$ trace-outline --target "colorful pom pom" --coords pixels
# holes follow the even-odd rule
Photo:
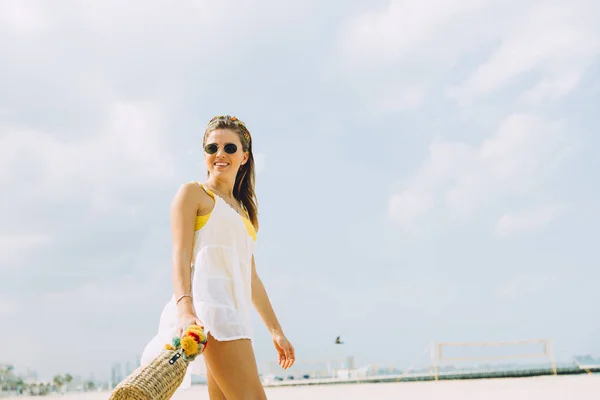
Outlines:
[[[203,329],[195,325],[191,325],[193,326],[188,327],[185,334],[189,335],[194,337],[198,343],[202,343],[206,342],[206,337],[204,333]]]
[[[204,329],[195,324],[191,324],[193,325],[189,325],[186,329],[186,333],[187,331],[191,331],[202,332],[203,330]]]
[[[181,339],[177,336],[173,338],[172,344],[176,349],[180,347],[181,343]]]
[[[189,336],[186,336],[181,339],[181,345],[187,357],[192,357],[198,354],[199,348],[199,346],[193,338]]]
[[[169,350],[176,350],[183,349],[182,357],[187,361],[192,361],[200,354],[201,354],[206,347],[207,342],[207,338],[202,327],[195,324],[193,324],[185,328],[182,337],[175,336],[172,340],[172,344],[165,345],[165,348]]]
[[[188,331],[188,336],[192,337],[196,342],[196,343],[200,343],[201,342],[200,338],[198,334],[192,331],[190,331],[189,333]]]

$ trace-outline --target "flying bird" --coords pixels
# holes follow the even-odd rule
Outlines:
[[[341,337],[339,336],[337,336],[335,340],[335,344],[345,344],[343,343],[345,342],[341,341]]]

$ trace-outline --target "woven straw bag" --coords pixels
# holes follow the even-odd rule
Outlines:
[[[182,338],[175,337],[172,344],[167,344],[162,352],[147,365],[139,367],[129,376],[122,381],[113,391],[109,400],[167,400],[171,398],[184,379],[189,363],[202,353],[206,345],[206,337],[200,327],[193,325],[186,329]]]

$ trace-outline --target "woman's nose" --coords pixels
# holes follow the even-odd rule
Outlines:
[[[219,146],[217,150],[216,155],[217,157],[221,157],[225,155],[226,153],[224,149],[224,146]]]

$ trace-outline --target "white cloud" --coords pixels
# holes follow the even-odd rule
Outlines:
[[[427,86],[424,84],[415,84],[411,86],[401,84],[399,85],[392,85],[382,88],[378,99],[380,108],[390,110],[415,110],[424,100],[427,93]]]
[[[36,6],[36,2],[25,2],[17,0],[3,0],[0,4],[0,27],[5,26],[9,28],[13,32],[19,34],[26,34],[35,32],[42,28],[46,24],[40,8]]]
[[[407,182],[405,190],[391,197],[388,206],[389,218],[414,231],[422,219],[439,211],[451,219],[466,218],[481,209],[509,199],[518,201],[538,193],[552,177],[554,168],[572,149],[574,139],[566,133],[565,122],[569,119],[556,116],[548,117],[536,106],[543,106],[570,93],[600,54],[600,30],[592,15],[600,15],[598,5],[588,1],[571,2],[530,2],[518,5],[520,11],[518,15],[504,2],[439,2],[436,7],[424,6],[417,2],[392,1],[386,10],[363,15],[348,24],[341,37],[353,39],[340,42],[340,53],[351,71],[362,78],[367,73],[386,76],[387,82],[375,88],[374,95],[389,109],[397,109],[394,97],[388,95],[391,87],[395,93],[406,95],[416,82],[445,82],[449,67],[453,72],[452,80],[456,81],[457,72],[464,77],[451,87],[431,85],[426,95],[435,96],[439,90],[467,108],[469,115],[477,115],[486,105],[489,95],[500,92],[504,95],[491,106],[508,113],[495,135],[481,141],[479,145],[438,137],[431,140],[428,158],[417,174]],[[499,235],[528,228],[518,226],[517,217],[507,212],[496,231]],[[540,227],[552,219],[549,212],[528,223]],[[477,27],[477,34],[465,36],[466,27]],[[410,105],[414,108],[426,101],[426,96]],[[472,67],[463,71],[458,67],[466,68],[466,54]],[[527,78],[510,87],[527,73]],[[519,111],[532,106],[527,112]]]
[[[440,208],[453,218],[467,217],[485,205],[505,198],[525,196],[544,186],[545,181],[550,179],[555,164],[561,160],[570,148],[571,142],[565,133],[561,123],[546,121],[538,116],[525,114],[514,114],[505,119],[495,135],[481,142],[480,146],[474,146],[467,143],[436,139],[430,145],[428,158],[415,176],[409,182],[404,190],[391,198],[389,205],[389,217],[402,225],[409,226],[426,216],[428,212]]]
[[[337,42],[338,50],[351,69],[358,70],[372,70],[390,66],[415,65],[425,61],[447,61],[455,56],[457,49],[464,46],[466,42],[459,40],[447,40],[444,46],[439,46],[439,39],[451,35],[453,39],[473,37],[464,31],[457,30],[465,20],[478,16],[487,7],[482,1],[470,0],[456,2],[441,0],[436,0],[425,3],[415,0],[392,0],[386,9],[378,12],[368,12],[351,19],[342,26]]]
[[[57,316],[64,315],[70,315],[74,307],[85,310],[91,314],[98,316],[103,315],[114,315],[122,313],[127,314],[132,310],[144,308],[145,304],[154,297],[161,286],[161,280],[169,276],[167,264],[164,273],[157,273],[157,268],[150,268],[145,271],[138,269],[135,274],[125,275],[120,275],[99,283],[93,282],[84,283],[75,288],[60,292],[47,291],[41,295],[42,302],[47,309],[57,310]],[[168,302],[168,292],[163,300]]]
[[[0,171],[4,172],[0,177],[0,187],[6,188],[18,181],[28,181],[28,193],[43,194],[46,201],[77,200],[89,201],[93,208],[101,210],[113,203],[121,190],[170,178],[174,175],[174,166],[166,144],[167,133],[160,108],[154,105],[114,103],[111,108],[111,113],[107,117],[106,129],[95,135],[81,139],[61,140],[49,133],[28,129],[11,129],[0,137]],[[32,175],[34,179],[28,179],[28,175]]]
[[[23,234],[14,233],[10,234],[0,235],[0,268],[4,266],[8,268],[13,268],[15,263],[19,262],[19,259],[26,258],[32,252],[49,245],[52,243],[52,238],[48,235],[39,233]]]
[[[579,83],[584,72],[595,62],[600,51],[600,27],[597,23],[600,13],[598,3],[592,0],[568,1],[485,1],[471,0],[454,2],[442,0],[424,3],[417,0],[392,0],[385,9],[356,16],[341,27],[338,34],[335,59],[342,67],[344,79],[352,79],[360,92],[365,93],[378,104],[388,102],[384,109],[395,110],[406,101],[398,101],[415,90],[415,82],[439,83],[454,82],[451,87],[442,88],[442,95],[450,96],[463,105],[476,105],[478,99],[505,87],[528,73],[526,81],[521,82],[522,91],[516,94],[516,99],[523,104],[538,104],[546,100],[555,100],[567,94]],[[426,97],[410,96],[412,108],[422,104]],[[473,65],[473,71],[461,71]],[[388,94],[393,89],[395,96]]]
[[[450,90],[451,95],[457,98],[462,103],[470,103],[480,97],[496,90],[522,74],[532,71],[537,71],[541,74],[537,84],[522,96],[528,102],[538,103],[545,99],[554,99],[566,94],[578,84],[583,73],[595,60],[600,51],[600,31],[596,23],[590,23],[586,17],[589,10],[581,4],[561,2],[542,5],[526,11],[527,18],[521,24],[514,24],[511,30],[504,31],[501,36],[501,43],[483,64],[479,66],[467,80],[457,87]]]
[[[455,61],[457,56],[465,47],[465,41],[469,43],[474,39],[461,28],[462,19],[479,12],[482,7],[477,0],[454,2],[439,0],[426,3],[414,0],[404,1],[392,0],[384,10],[360,14],[349,19],[340,26],[334,43],[335,47],[330,61],[329,71],[330,79],[339,82],[345,91],[351,90],[368,105],[370,110],[391,112],[416,109],[422,104],[431,85],[435,83],[438,74]]]
[[[388,205],[389,214],[392,219],[402,225],[409,225],[413,221],[419,218],[429,211],[433,206],[433,196],[428,191],[420,191],[416,188],[407,190],[390,198]]]
[[[575,68],[571,70],[566,69],[556,74],[549,74],[533,87],[525,92],[521,95],[521,100],[523,103],[535,106],[542,104],[546,100],[555,100],[568,94],[571,90],[577,86],[583,74],[583,68]]]
[[[90,127],[91,132],[82,133],[80,137],[62,138],[57,134],[34,129],[11,127],[0,130],[0,192],[12,194],[0,197],[0,207],[4,210],[0,230],[0,269],[4,271],[27,268],[35,258],[44,253],[51,252],[76,239],[81,246],[92,246],[102,226],[121,224],[123,217],[139,219],[138,213],[147,206],[144,195],[172,180],[175,175],[175,167],[169,151],[164,116],[160,105],[147,103],[116,103],[111,103],[100,127]],[[66,269],[68,263],[60,265]]]
[[[502,215],[497,222],[495,228],[495,233],[500,237],[507,237],[542,228],[549,224],[561,214],[562,208],[558,205],[544,205],[525,211],[517,213],[511,212],[507,212]]]

